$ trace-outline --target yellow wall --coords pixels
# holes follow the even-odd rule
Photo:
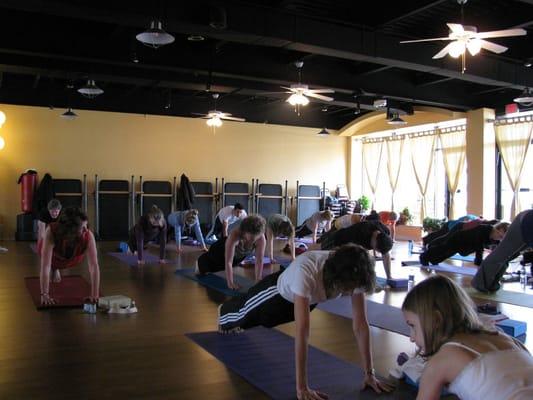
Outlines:
[[[41,178],[47,171],[55,178],[81,178],[84,173],[89,177],[89,192],[93,191],[94,174],[98,174],[101,179],[130,179],[131,174],[153,180],[169,180],[184,173],[192,180],[213,181],[217,177],[236,182],[250,182],[252,178],[258,178],[260,182],[284,184],[286,178],[289,182],[289,194],[293,195],[297,179],[302,184],[319,184],[326,180],[326,186],[333,190],[338,183],[346,184],[348,138],[332,135],[326,138],[316,137],[317,129],[262,124],[225,122],[215,133],[205,125],[205,120],[199,119],[88,111],[76,111],[80,117],[70,122],[59,117],[64,110],[50,110],[46,108],[0,105],[0,109],[5,112],[7,119],[0,132],[7,145],[0,153],[0,222],[3,226],[3,239],[12,239],[16,228],[16,215],[20,213],[20,188],[16,182],[21,172],[29,168],[37,169]]]

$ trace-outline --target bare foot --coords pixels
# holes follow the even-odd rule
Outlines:
[[[55,270],[54,271],[53,282],[56,283],[60,283],[61,281],[61,275],[59,270],[57,269]]]

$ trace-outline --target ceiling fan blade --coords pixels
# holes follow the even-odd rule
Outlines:
[[[208,116],[204,113],[199,113],[191,112],[191,115],[199,116],[204,117]]]
[[[435,59],[439,59],[444,57],[448,54],[449,50],[453,43],[454,42],[450,43],[442,49],[439,53],[435,54],[432,58]]]
[[[489,38],[503,37],[518,36],[526,35],[526,30],[519,28],[515,29],[511,29],[494,31],[484,32],[483,32],[476,34],[476,38],[482,39]]]
[[[335,90],[331,89],[323,88],[325,89],[309,89],[305,92],[316,93],[335,93]]]
[[[504,46],[484,40],[479,40],[481,47],[492,52],[497,53],[502,53],[509,49],[508,48]]]
[[[310,92],[308,94],[306,91],[305,96],[316,98],[325,101],[332,101],[335,100],[331,97],[325,96],[318,94]]]
[[[276,94],[280,94],[293,93],[292,91],[277,91],[275,92],[261,92],[257,94],[257,96],[268,95]]]
[[[452,40],[448,37],[438,37],[440,38],[434,38],[426,39],[414,40],[402,41],[399,43],[411,43],[424,42],[435,41]]]
[[[451,32],[456,34],[460,34],[464,33],[464,30],[463,25],[454,23],[447,23],[447,25],[451,31]]]
[[[292,92],[294,91],[294,89],[289,87],[281,86],[279,86],[283,89],[285,89]]]
[[[245,122],[245,119],[237,117],[225,116],[223,116],[219,118],[222,118],[220,119],[229,120],[243,122]]]

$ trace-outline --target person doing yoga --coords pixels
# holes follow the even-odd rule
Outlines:
[[[271,214],[266,221],[266,253],[273,263],[275,262],[273,254],[273,242],[276,237],[283,237],[287,239],[290,251],[291,261],[295,259],[295,244],[294,240],[295,236],[295,230],[292,223],[288,217],[280,214]]]
[[[81,263],[86,253],[88,254],[88,264],[91,287],[90,301],[96,302],[99,296],[100,276],[96,245],[94,235],[88,228],[86,214],[76,207],[66,207],[60,215],[57,222],[50,223],[45,231],[41,255],[40,281],[41,297],[41,304],[46,305],[56,304],[57,302],[50,294],[50,278],[53,271],[53,282],[61,282],[61,277],[59,270],[73,267]]]
[[[227,206],[220,209],[215,218],[214,226],[207,235],[207,238],[217,240],[223,237],[228,237],[228,228],[232,225],[248,216],[243,206],[239,203],[236,203],[232,206]]]
[[[176,245],[177,252],[180,253],[182,248],[181,242],[182,232],[185,227],[190,229],[194,229],[195,236],[197,241],[201,244],[203,252],[208,250],[206,246],[202,232],[200,227],[199,216],[198,218],[199,212],[195,209],[191,209],[184,211],[177,211],[170,214],[167,216],[168,224],[174,228]]]
[[[375,281],[374,262],[366,250],[359,245],[347,244],[333,251],[309,251],[297,257],[286,269],[267,276],[248,290],[244,296],[232,298],[219,306],[218,326],[221,333],[236,332],[258,326],[263,326],[269,328],[292,321],[296,323],[295,343],[296,393],[299,400],[309,399],[318,400],[326,399],[327,395],[311,389],[307,377],[308,340],[310,331],[310,313],[317,304],[342,296],[351,296],[353,328],[365,372],[363,387],[372,387],[376,392],[391,391],[390,387],[375,376],[371,350],[369,326],[366,316],[365,293],[373,293]]]
[[[310,217],[305,220],[302,225],[296,228],[295,237],[301,238],[308,235],[312,235],[312,242],[315,243],[317,242],[317,236],[323,232],[327,232],[330,230],[331,226],[334,216],[333,212],[329,210],[315,212],[311,217]]]
[[[426,266],[430,263],[435,265],[441,262],[457,253],[464,256],[475,253],[475,257],[474,264],[481,265],[484,249],[496,241],[500,241],[505,235],[510,224],[506,222],[500,222],[493,226],[489,224],[481,224],[471,229],[465,230],[460,230],[447,235],[444,242],[439,239],[439,243],[431,246],[421,254],[419,258],[422,265]]]
[[[138,221],[130,232],[129,237],[128,244],[130,251],[137,254],[139,265],[143,265],[145,262],[143,258],[143,251],[149,242],[157,239],[160,247],[159,262],[165,264],[166,237],[167,235],[167,225],[162,211],[156,205],[152,205],[150,211],[146,214],[140,217]]]
[[[474,303],[461,287],[445,276],[437,275],[424,280],[409,291],[403,303],[402,308],[405,320],[410,329],[410,340],[416,344],[419,354],[427,360],[420,381],[417,400],[436,400],[441,398],[441,391],[445,387],[462,400],[486,399],[511,400],[524,400],[533,399],[533,358],[520,342],[493,328],[484,326],[476,313]]]
[[[51,199],[48,203],[46,208],[41,210],[38,216],[38,220],[37,225],[38,225],[37,252],[39,255],[41,252],[42,246],[47,226],[52,222],[56,222],[58,218],[62,208],[61,202],[56,199]]]
[[[198,259],[196,272],[201,275],[225,270],[227,284],[230,289],[237,289],[240,287],[234,282],[233,275],[233,266],[237,265],[248,256],[255,252],[255,280],[258,281],[262,278],[263,264],[263,260],[265,248],[265,219],[259,215],[250,215],[242,220],[235,229],[232,230],[227,238],[221,238],[210,247],[207,253],[202,254]]]

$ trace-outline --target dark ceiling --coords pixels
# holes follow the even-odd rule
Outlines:
[[[373,110],[373,100],[384,97],[401,109],[409,110],[410,105],[430,105],[461,111],[483,107],[502,109],[527,86],[533,86],[533,69],[524,65],[533,58],[533,0],[470,0],[462,8],[456,0],[377,1],[327,0],[178,1],[68,0],[2,0],[0,4],[0,103],[52,106],[57,112],[70,105],[74,108],[190,117],[195,113],[204,113],[213,108],[212,92],[221,93],[217,108],[250,121],[303,126],[339,128],[354,119],[358,101],[363,113]],[[438,60],[431,59],[447,42],[399,44],[401,40],[448,36],[447,21],[477,26],[479,32],[521,27],[529,31],[527,36],[489,39],[510,49],[499,55],[483,51],[475,57],[467,57],[467,71],[462,75],[460,59],[448,57]],[[312,87],[335,88],[332,103],[312,101],[298,116],[285,100],[288,95],[271,93],[298,81],[294,61],[304,60],[302,81]],[[165,29],[176,37],[175,43],[153,50],[135,40],[135,35],[143,31],[154,17],[162,19]],[[93,79],[106,92],[94,99],[86,99],[75,91],[88,79]],[[205,36],[205,41],[194,42],[186,39],[192,34]],[[223,22],[222,15],[226,16],[225,27],[212,28],[209,23]]]

